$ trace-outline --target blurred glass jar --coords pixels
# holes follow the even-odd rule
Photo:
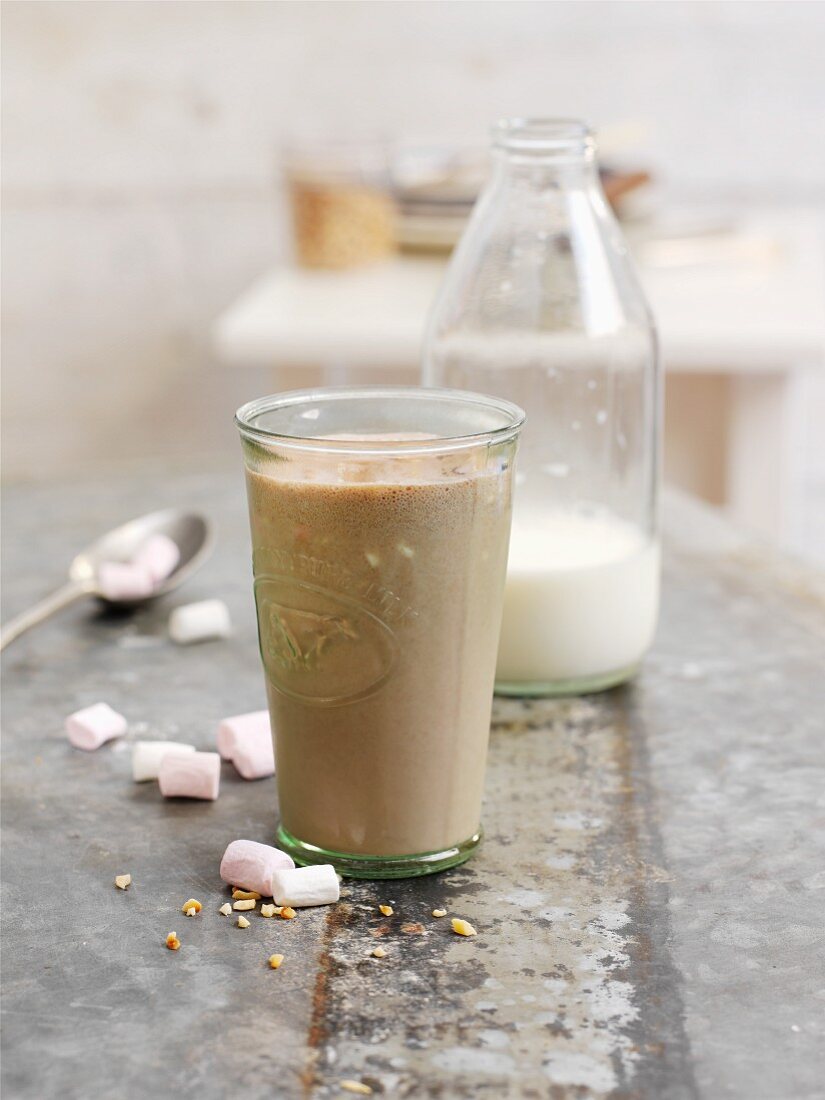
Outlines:
[[[497,690],[504,694],[535,695],[569,694],[603,689],[631,678],[651,643],[658,615],[660,561],[657,516],[661,395],[655,329],[623,238],[599,183],[593,138],[584,124],[573,120],[513,120],[501,121],[493,130],[493,172],[453,258],[430,318],[423,356],[426,384],[492,393],[518,403],[527,413],[518,466],[504,615],[497,670]]]
[[[302,266],[310,268],[344,269],[370,263],[386,257],[395,250],[395,209],[391,186],[389,146],[381,141],[348,142],[340,140],[319,142],[288,145],[283,149],[283,164],[291,208],[297,261]]]

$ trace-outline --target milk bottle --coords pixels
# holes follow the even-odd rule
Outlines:
[[[527,412],[516,472],[513,526],[497,672],[497,690],[509,694],[565,694],[601,689],[628,679],[637,669],[654,636],[658,608],[659,556],[657,509],[661,396],[655,330],[621,233],[600,186],[593,137],[583,124],[569,120],[511,119],[493,127],[493,172],[452,259],[429,321],[424,350],[424,383],[490,393],[514,401]]]

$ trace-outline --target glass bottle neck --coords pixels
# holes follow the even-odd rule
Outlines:
[[[599,176],[595,157],[591,151],[589,155],[539,156],[526,157],[503,149],[493,149],[493,177],[496,184],[509,182],[527,184],[533,187],[554,187],[570,189],[585,189],[599,185]]]
[[[598,179],[594,140],[588,128],[578,120],[538,119],[504,119],[494,126],[492,134],[494,172],[498,181],[507,178],[537,185],[576,187],[586,187],[597,183]]]

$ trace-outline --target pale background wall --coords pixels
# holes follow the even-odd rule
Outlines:
[[[202,454],[236,447],[229,414],[241,400],[270,388],[265,375],[219,368],[208,347],[208,322],[288,246],[276,196],[273,150],[285,132],[353,125],[389,130],[409,139],[482,140],[488,121],[501,113],[586,116],[599,128],[638,119],[643,137],[639,153],[662,179],[664,195],[791,204],[821,202],[825,193],[825,4],[784,2],[625,3],[211,2],[7,2],[3,5],[4,363],[3,442],[6,478],[50,476],[144,455]],[[825,484],[825,385],[802,381],[796,403],[800,500],[809,500],[806,485]],[[802,507],[794,520],[798,541],[810,540],[812,517]]]

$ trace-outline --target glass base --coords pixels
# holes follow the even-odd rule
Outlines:
[[[575,678],[566,680],[532,681],[495,681],[495,693],[504,696],[539,697],[570,696],[603,691],[618,685],[632,678],[638,672],[640,665],[638,662],[621,669],[591,677]]]
[[[474,836],[459,844],[441,851],[401,856],[373,856],[343,853],[324,849],[300,840],[279,825],[276,835],[276,845],[291,856],[298,865],[332,864],[341,876],[362,879],[397,879],[415,877],[434,873],[454,867],[466,861],[480,845],[483,834],[481,828]]]

